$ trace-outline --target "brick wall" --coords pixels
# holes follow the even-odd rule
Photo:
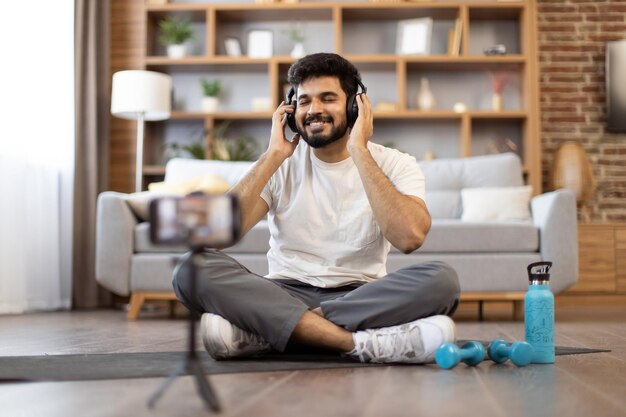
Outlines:
[[[588,204],[592,221],[626,221],[626,134],[607,133],[605,125],[606,106],[605,101],[605,42],[615,40],[626,39],[626,0],[601,0],[597,1],[581,0],[537,0],[540,89],[541,105],[541,130],[543,151],[542,162],[545,188],[553,153],[563,141],[574,140],[582,144],[589,156],[597,182],[595,197]]]

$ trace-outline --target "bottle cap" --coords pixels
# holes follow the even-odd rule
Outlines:
[[[538,262],[529,264],[527,268],[529,280],[530,282],[537,281],[549,281],[550,277],[549,271],[552,265],[552,262],[547,261],[545,262]]]

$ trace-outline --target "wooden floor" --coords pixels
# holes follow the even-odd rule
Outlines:
[[[557,312],[557,345],[612,349],[611,353],[557,357],[556,365],[533,365],[523,368],[484,362],[474,369],[461,365],[450,371],[441,370],[433,365],[214,375],[210,377],[224,409],[221,415],[228,416],[342,417],[423,416],[626,416],[626,306],[622,308],[562,308]],[[136,322],[126,321],[124,311],[65,312],[16,316],[0,316],[0,356],[116,352],[179,351],[184,349],[185,321],[181,319],[167,319],[159,314],[145,315]],[[0,417],[54,416],[210,416],[198,397],[191,377],[180,377],[169,389],[153,411],[146,408],[146,401],[163,379],[159,378],[101,381],[0,384]],[[459,319],[457,330],[460,339],[523,338],[523,323],[507,321],[477,322]]]

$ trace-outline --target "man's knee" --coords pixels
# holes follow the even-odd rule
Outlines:
[[[172,276],[172,285],[175,293],[179,301],[181,301],[185,306],[189,307],[188,293],[190,295],[191,283],[191,258],[190,254],[185,254],[178,260]]]
[[[451,316],[455,311],[458,306],[460,297],[460,286],[457,272],[447,263],[439,261],[434,261],[433,266],[435,272],[430,283],[432,286],[432,294],[439,298],[439,304],[441,307],[440,313]]]
[[[436,271],[433,277],[433,285],[436,285],[440,289],[442,293],[446,293],[455,296],[457,299],[460,295],[460,286],[456,270],[446,263],[441,261],[432,262],[434,270]]]
[[[435,310],[435,314],[446,314],[451,315],[458,305],[460,296],[460,286],[457,273],[449,264],[441,261],[433,261],[415,265],[411,268],[415,268],[415,275],[419,277],[420,283],[417,289],[420,293],[420,297],[427,293],[430,302]]]

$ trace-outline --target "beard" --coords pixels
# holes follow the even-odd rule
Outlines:
[[[305,119],[303,125],[298,124],[297,129],[300,136],[308,145],[315,149],[324,147],[344,137],[348,128],[346,119],[338,125],[335,125],[333,117],[325,116],[325,117],[317,115],[308,117]],[[318,133],[314,133],[309,135],[304,127],[307,123],[318,121],[331,124],[331,130],[328,134]]]

